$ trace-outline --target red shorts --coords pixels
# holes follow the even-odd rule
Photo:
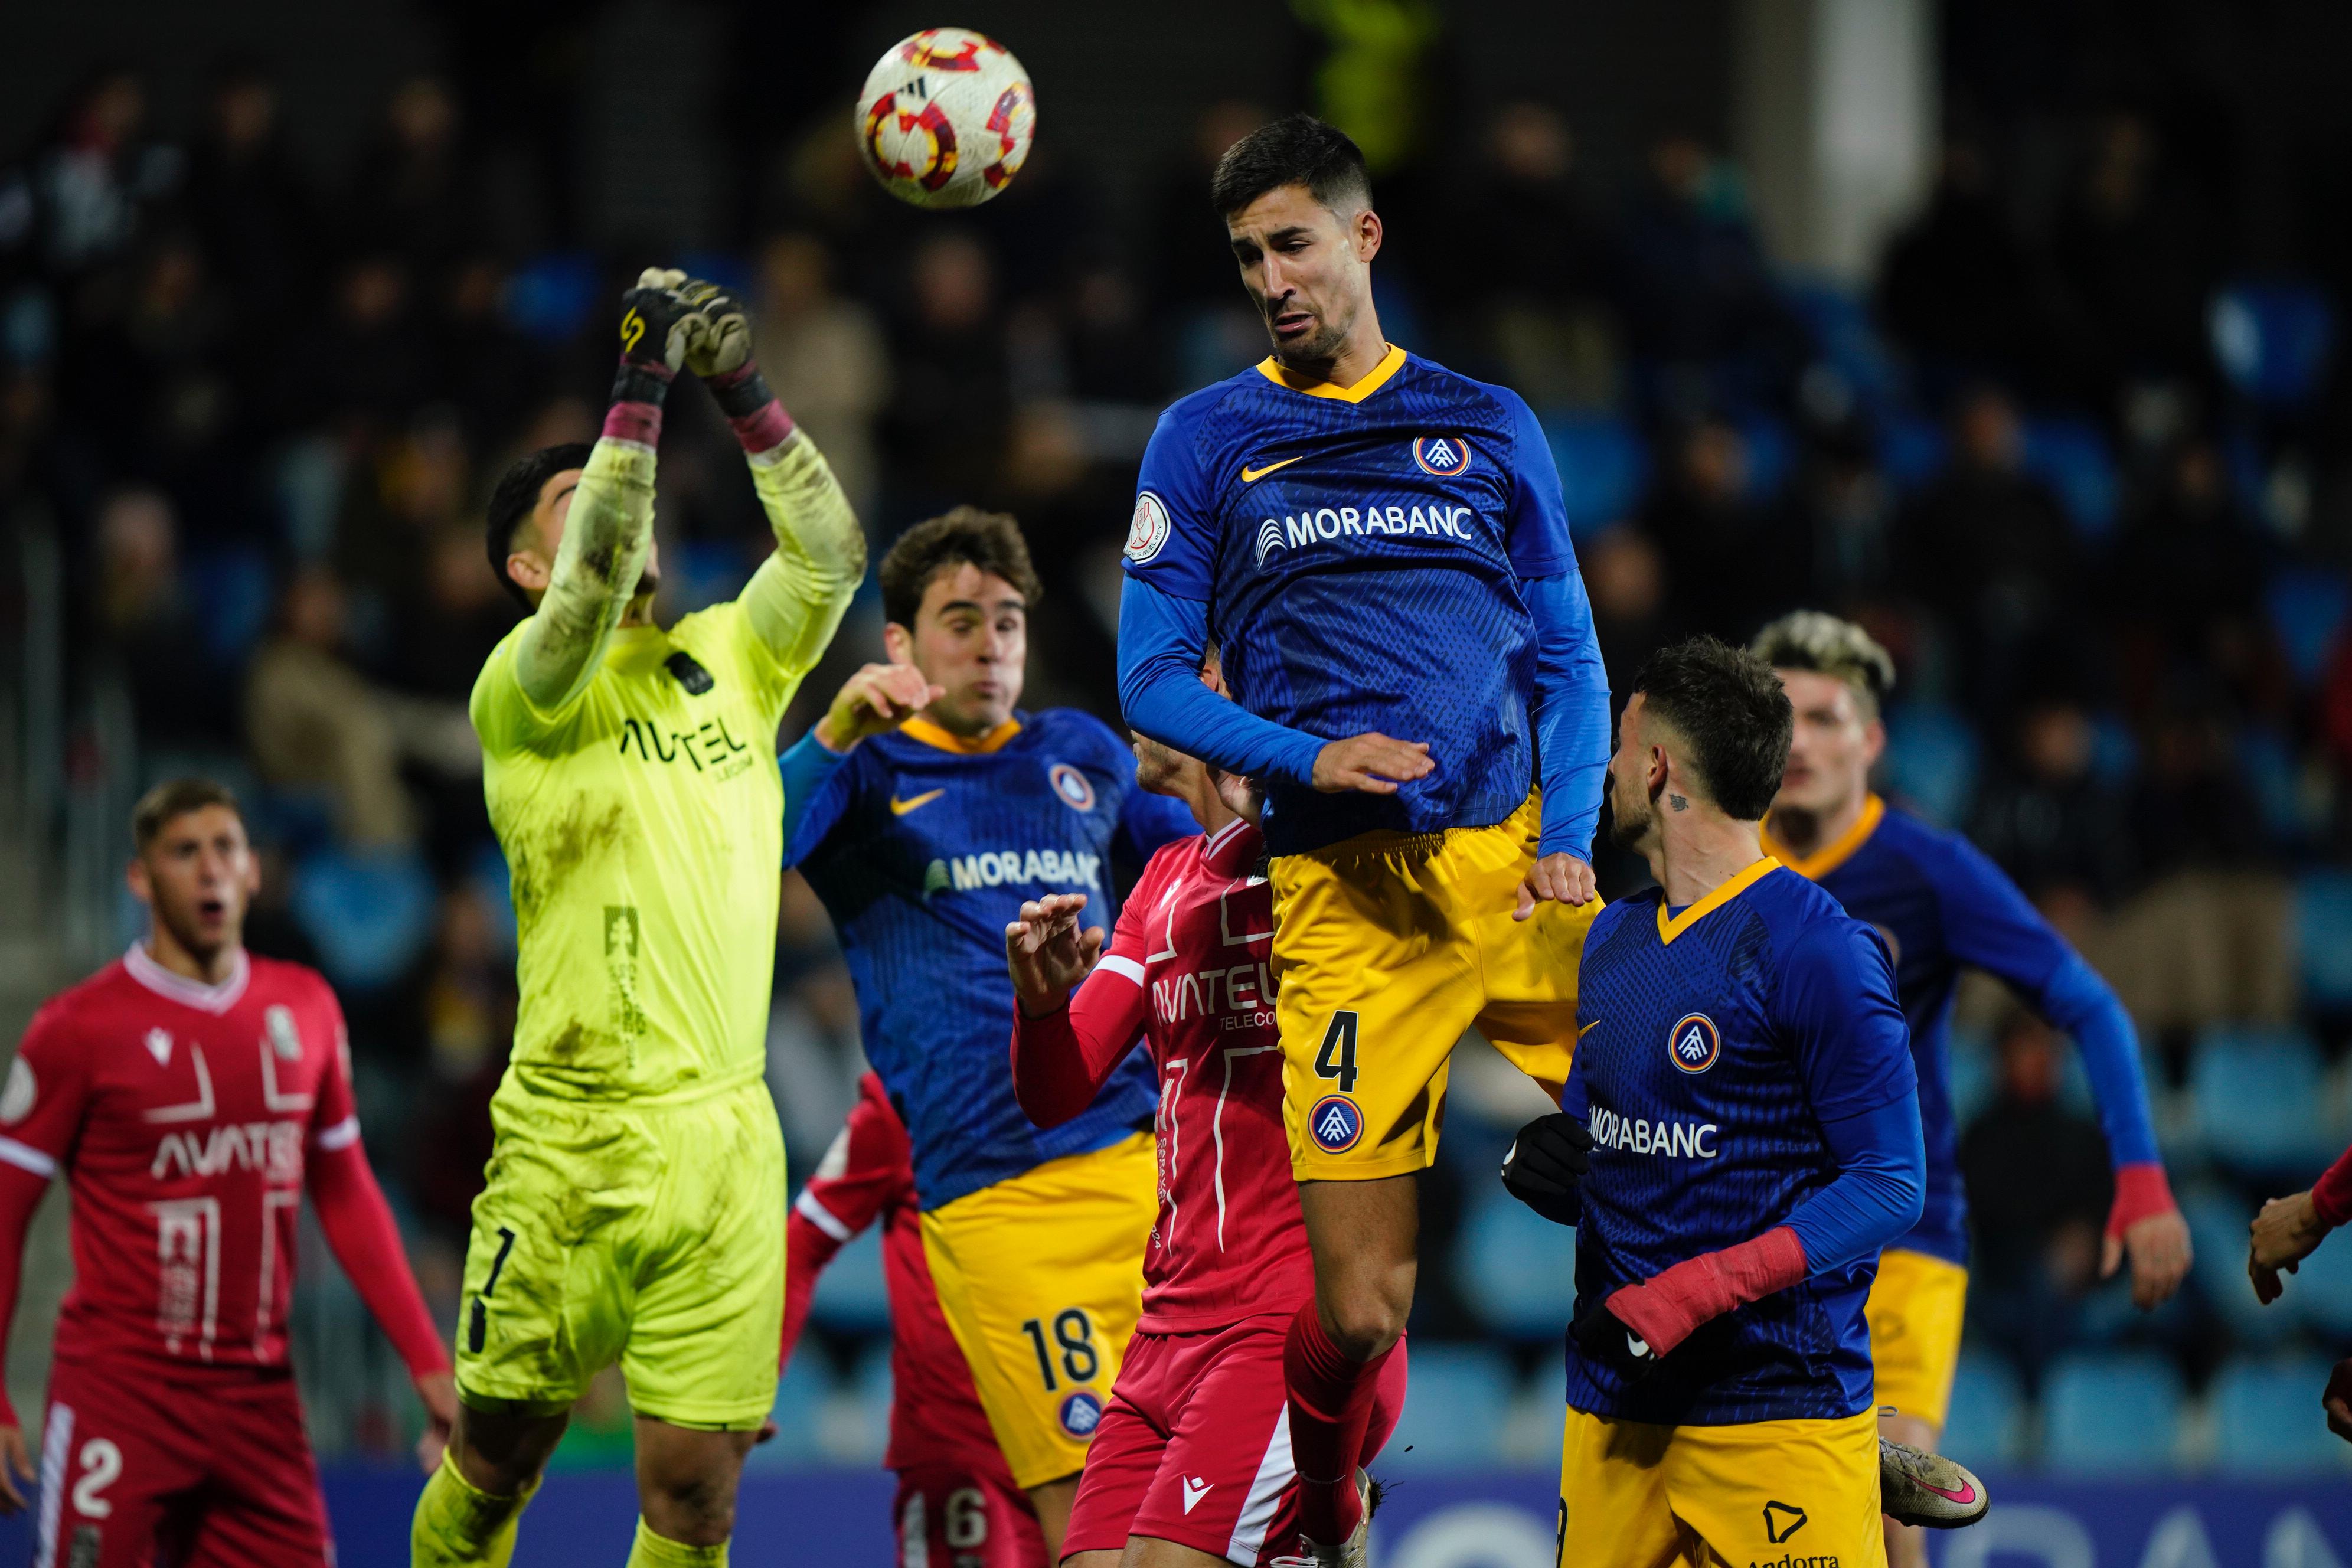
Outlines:
[[[1243,1565],[1267,1564],[1295,1548],[1297,1490],[1289,1436],[1282,1354],[1291,1313],[1253,1317],[1222,1331],[1180,1334],[1135,1333],[1110,1400],[1092,1439],[1065,1542],[1064,1552],[1123,1550],[1129,1536],[1158,1537]],[[1384,1443],[1404,1405],[1407,1357],[1402,1342],[1383,1370],[1363,1451],[1368,1461]]]
[[[1012,1487],[1008,1477],[992,1479],[961,1466],[932,1464],[900,1469],[894,1511],[901,1563],[928,1563],[932,1568],[1046,1568],[1045,1546],[1034,1510],[1024,1493]]]
[[[164,1382],[133,1370],[128,1375],[58,1362],[53,1368],[40,1453],[36,1568],[146,1568],[158,1552],[182,1568],[322,1568],[332,1562],[326,1518],[294,1378],[289,1375],[196,1382]]]

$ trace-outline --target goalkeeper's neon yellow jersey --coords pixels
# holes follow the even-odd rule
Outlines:
[[[518,929],[519,1013],[502,1101],[517,1089],[568,1099],[641,1102],[693,1097],[761,1076],[774,960],[783,808],[774,736],[798,678],[753,634],[740,600],[688,616],[671,628],[620,627],[604,647],[599,668],[563,710],[544,712],[524,694],[514,668],[523,626],[506,637],[486,664],[471,693],[470,713],[483,745],[488,812],[509,865]]]

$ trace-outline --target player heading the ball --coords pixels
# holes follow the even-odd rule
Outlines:
[[[1285,1362],[1305,1536],[1342,1561],[1361,1521],[1355,1464],[1380,1363],[1402,1331],[1413,1295],[1416,1173],[1433,1160],[1453,1045],[1471,1025],[1555,1093],[1573,1053],[1577,952],[1596,904],[1588,862],[1607,746],[1608,690],[1549,445],[1524,401],[1387,343],[1371,299],[1370,268],[1384,237],[1360,152],[1338,130],[1302,114],[1260,128],[1223,154],[1210,194],[1274,352],[1256,367],[1179,401],[1163,414],[1145,455],[1126,556],[1119,645],[1121,700],[1134,730],[1265,788],[1290,1155],[1314,1254],[1316,1297],[1294,1321]],[[1197,676],[1209,641],[1221,646],[1232,703],[1203,689]]]

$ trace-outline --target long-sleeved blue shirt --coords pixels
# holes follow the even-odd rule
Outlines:
[[[1667,910],[1654,888],[1611,906],[1596,917],[1584,947],[1580,981],[1580,1044],[1562,1107],[1586,1120],[1595,1141],[1577,1236],[1578,1314],[1614,1290],[1787,1224],[1805,1246],[1809,1277],[1702,1326],[1648,1377],[1635,1384],[1570,1344],[1568,1399],[1577,1410],[1645,1422],[1705,1425],[1848,1416],[1870,1409],[1874,1381],[1864,1309],[1880,1249],[1917,1220],[1924,1159],[1907,1032],[1883,941],[1821,890],[1765,858],[1682,911]]]
[[[1887,807],[1874,795],[1852,830],[1809,857],[1797,857],[1766,838],[1766,846],[1796,872],[1816,881],[1856,918],[1878,928],[1895,955],[1897,993],[1910,1027],[1927,1153],[1927,1199],[1920,1223],[1895,1244],[1965,1266],[1969,1257],[1967,1205],[1958,1158],[1958,1134],[1949,1078],[1949,1019],[1960,969],[1977,967],[2001,978],[2078,1045],[2116,1166],[2159,1161],[2135,1027],[2114,992],[2031,905],[2003,872],[1965,839]]]
[[[1178,749],[1266,784],[1268,848],[1288,854],[1381,828],[1423,831],[1499,823],[1541,782],[1544,802],[1541,849],[1589,857],[1608,748],[1608,686],[1568,532],[1557,471],[1539,426],[1518,396],[1395,350],[1355,386],[1297,385],[1271,361],[1176,403],[1162,416],[1143,461],[1120,614],[1120,695],[1130,725]],[[1430,744],[1436,769],[1391,795],[1315,793],[1309,780],[1322,745],[1369,731]],[[1239,713],[1198,686],[1202,651],[1216,644]]]

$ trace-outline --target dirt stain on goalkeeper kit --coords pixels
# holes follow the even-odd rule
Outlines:
[[[511,873],[512,898],[519,926],[527,931],[580,867],[614,848],[623,832],[624,805],[613,801],[601,812],[593,812],[589,802],[581,801],[547,826],[518,824],[508,849]]]

